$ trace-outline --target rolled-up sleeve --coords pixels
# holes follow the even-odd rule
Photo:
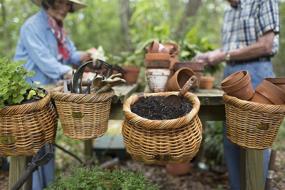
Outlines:
[[[37,30],[32,27],[22,27],[21,32],[23,43],[31,60],[36,64],[39,69],[49,77],[53,79],[60,79],[62,75],[69,71],[71,67],[64,65],[58,61],[50,51],[48,46],[41,40],[40,35],[39,37],[35,31]]]
[[[261,35],[269,31],[272,31],[276,33],[279,33],[280,28],[279,17],[279,7],[278,0],[262,0],[260,6],[259,13],[258,18],[259,16],[259,23],[260,30],[262,33]]]

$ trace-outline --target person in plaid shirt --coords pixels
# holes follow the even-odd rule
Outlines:
[[[222,29],[222,48],[197,56],[197,61],[203,64],[214,65],[224,61],[227,63],[224,72],[224,78],[237,71],[246,70],[250,73],[254,89],[265,78],[270,77],[274,77],[274,73],[272,67],[271,58],[277,53],[279,44],[279,7],[278,0],[227,0],[229,4],[225,11],[224,17],[224,21]],[[231,143],[224,134],[224,150],[227,167],[229,172],[230,184],[232,190],[240,190],[240,147]],[[264,150],[264,177],[266,177],[270,154],[270,150]]]

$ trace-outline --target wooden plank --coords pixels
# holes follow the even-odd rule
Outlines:
[[[241,149],[241,190],[263,190],[265,185],[264,177],[263,173],[263,150],[247,149]]]
[[[28,163],[31,159],[31,157],[22,156],[19,156],[15,157],[11,157],[10,161],[9,176],[9,188],[10,190],[13,186],[19,179],[24,172],[26,168]],[[20,190],[28,190],[32,189],[32,176],[31,176],[22,187]]]
[[[115,95],[113,98],[112,102],[115,103],[120,102],[122,103],[138,89],[138,84],[134,84],[130,85],[123,85],[111,87],[114,89]]]
[[[85,161],[87,161],[91,159],[93,155],[93,139],[89,139],[91,140],[85,140],[84,143],[84,153]]]
[[[224,92],[222,90],[216,89],[204,90],[206,89],[200,89],[196,92],[193,93],[196,95],[197,95],[200,101],[201,105],[212,105],[210,106],[219,105],[224,105],[223,96]]]
[[[96,141],[95,148],[104,149],[123,149],[125,148],[121,131],[122,127],[123,120],[109,120],[108,125],[108,129],[105,135],[100,138],[96,139]]]

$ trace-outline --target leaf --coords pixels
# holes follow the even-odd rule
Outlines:
[[[32,89],[33,90],[30,90],[26,99],[29,100],[33,98],[33,96],[37,95],[37,92],[36,91]]]

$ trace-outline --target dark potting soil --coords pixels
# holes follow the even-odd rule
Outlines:
[[[153,120],[162,120],[173,119],[178,118],[184,116],[192,110],[192,104],[186,98],[182,97],[181,101],[181,105],[177,107],[175,107],[172,105],[164,101],[166,97],[162,96],[150,96],[148,97],[143,97],[141,98],[135,103],[131,106],[131,111],[144,118],[150,119]]]

